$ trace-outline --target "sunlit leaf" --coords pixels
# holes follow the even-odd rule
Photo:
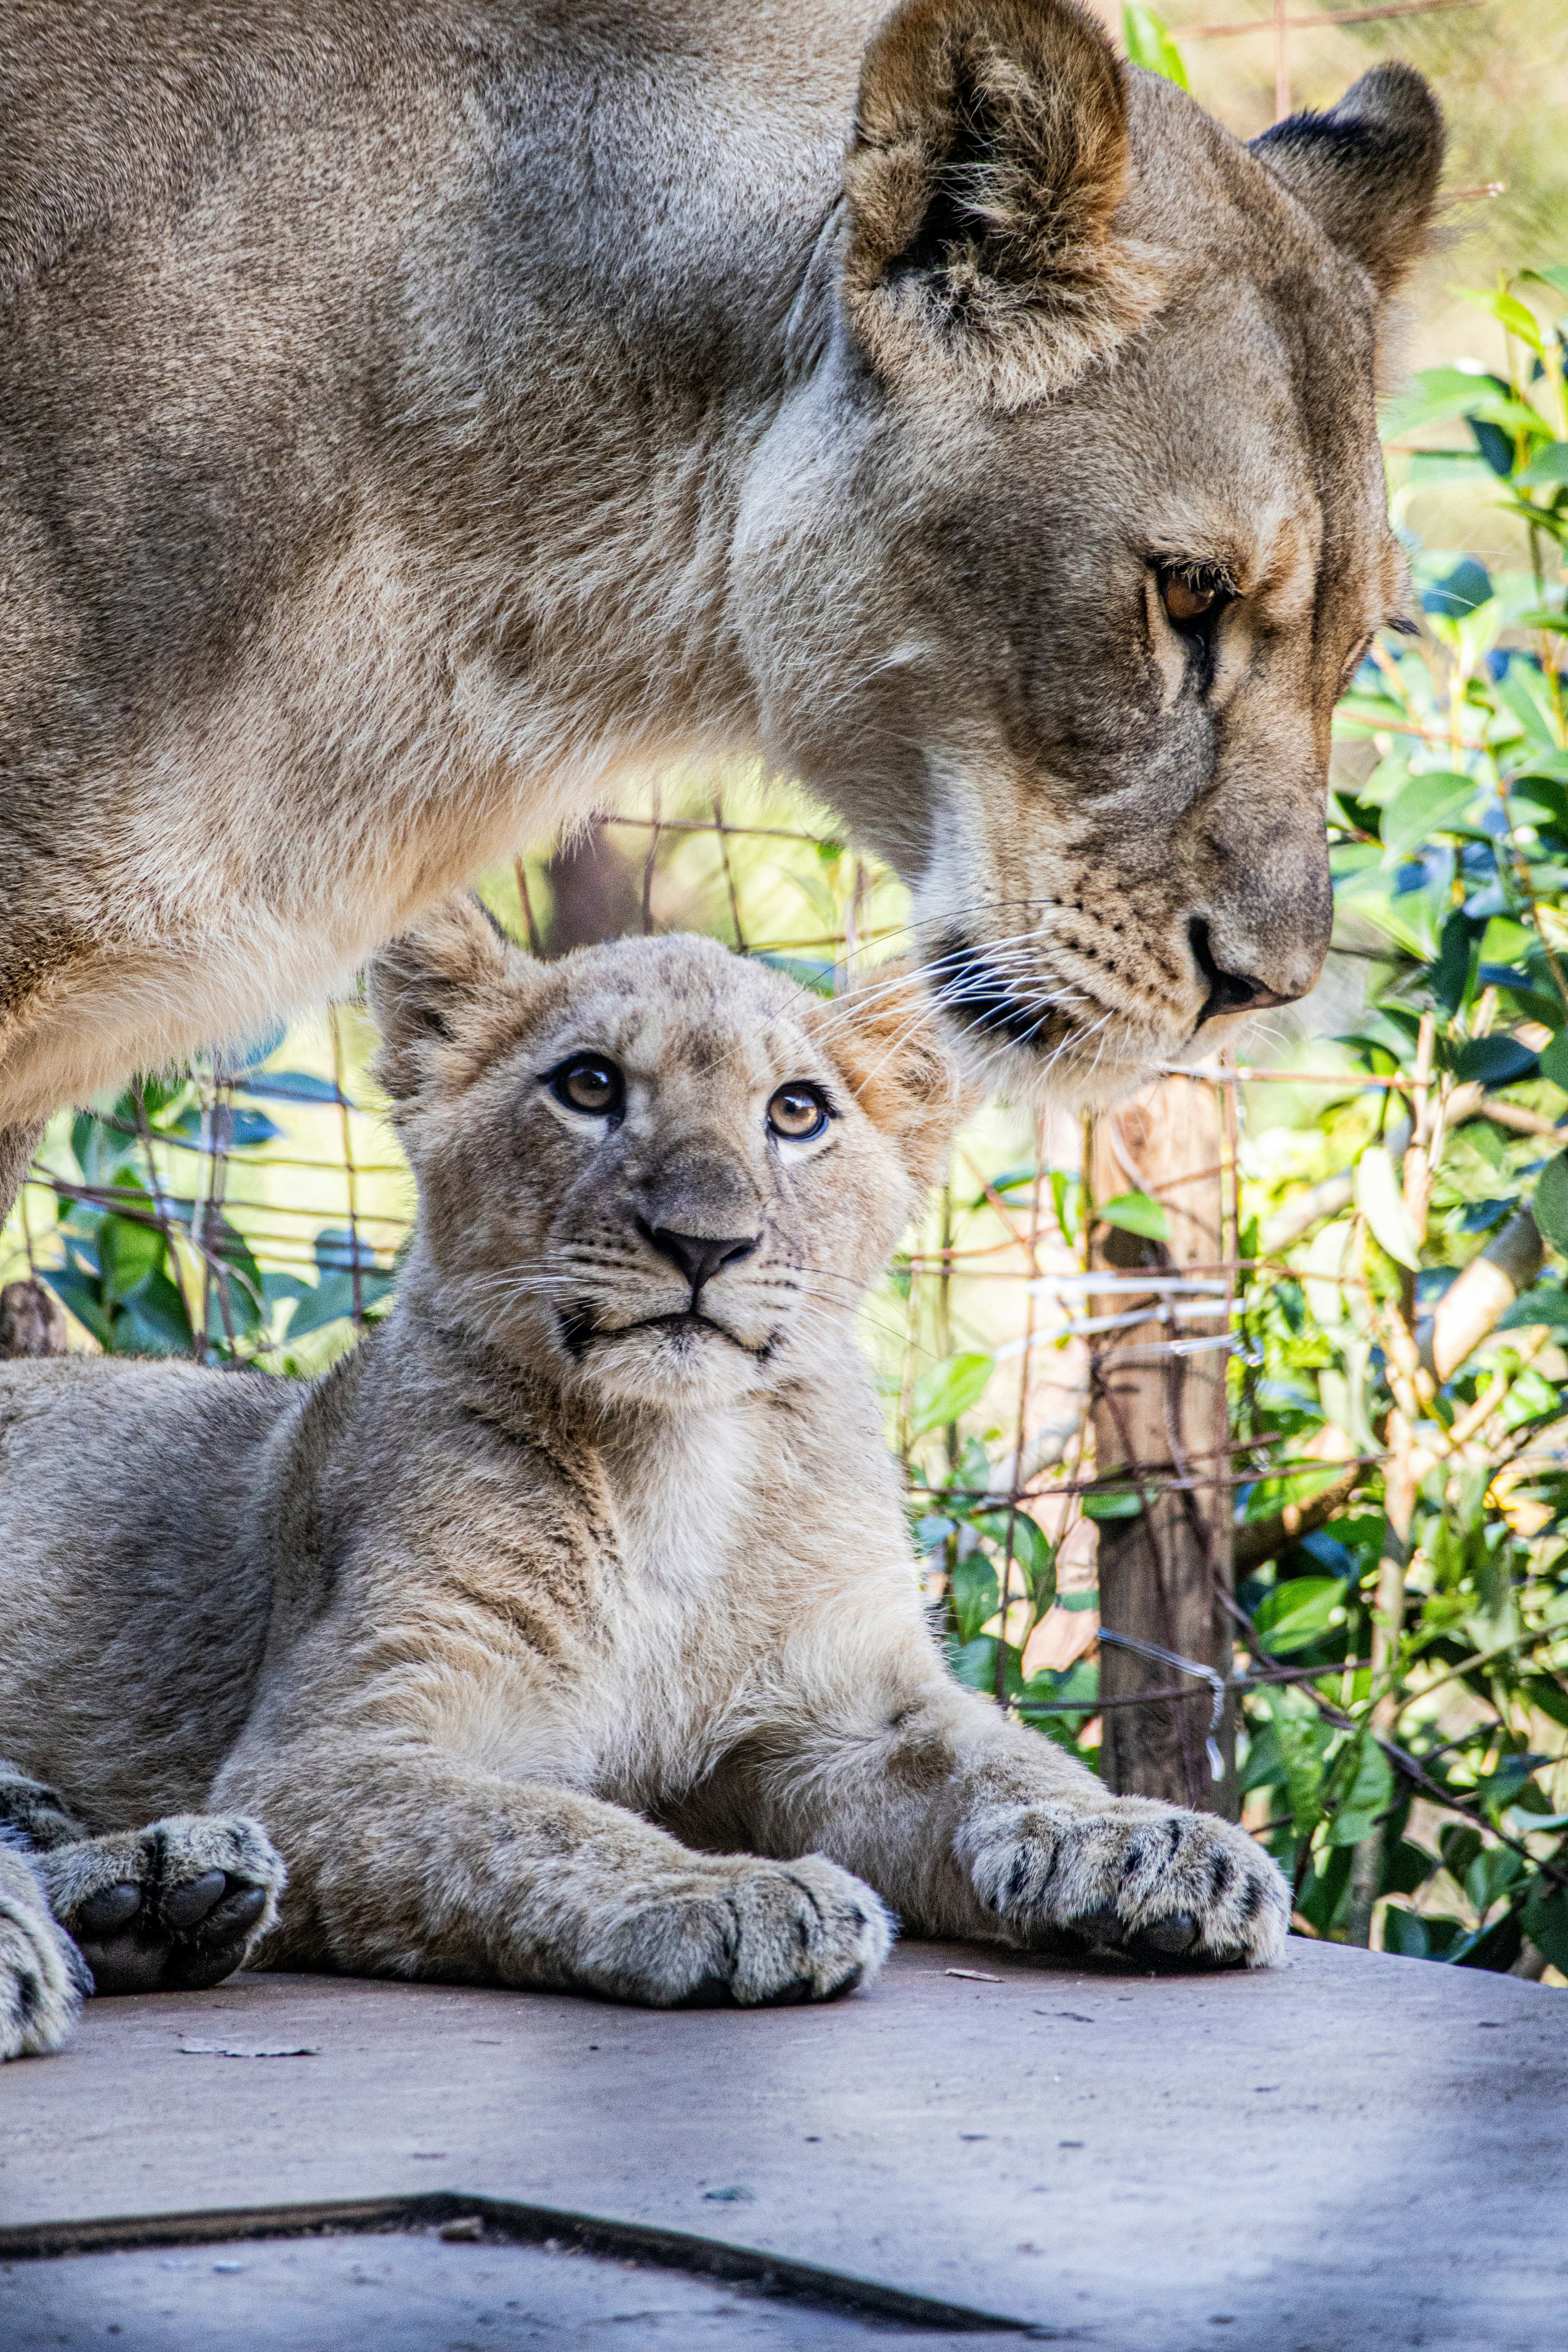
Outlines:
[[[1131,63],[1163,77],[1185,91],[1189,87],[1186,71],[1178,49],[1163,18],[1142,0],[1124,0],[1121,14],[1122,40]]]
[[[1343,1601],[1347,1586],[1341,1578],[1293,1578],[1275,1586],[1262,1600],[1254,1613],[1254,1626],[1264,1647],[1275,1654],[1284,1654],[1314,1643],[1330,1630],[1331,1619]]]
[[[1399,1174],[1390,1152],[1383,1146],[1369,1146],[1362,1154],[1355,1170],[1355,1202],[1382,1248],[1396,1262],[1413,1269],[1419,1266],[1420,1256],[1415,1230],[1402,1195]]]
[[[950,1595],[953,1616],[961,1643],[966,1643],[975,1639],[998,1609],[1000,1592],[996,1571],[985,1555],[976,1550],[956,1562],[950,1578]]]
[[[910,1400],[910,1433],[915,1438],[955,1422],[980,1401],[990,1381],[994,1360],[991,1355],[966,1351],[943,1360],[919,1376],[913,1384]]]
[[[1452,820],[1457,819],[1477,796],[1480,787],[1475,778],[1449,771],[1430,771],[1414,774],[1391,803],[1384,807],[1379,834],[1389,857],[1406,857],[1423,845],[1433,833],[1440,831]]]
[[[1568,1255],[1568,1153],[1563,1153],[1549,1160],[1538,1178],[1531,1206],[1536,1222],[1544,1236],[1560,1253]]]
[[[1337,1762],[1334,1783],[1335,1809],[1328,1834],[1331,1844],[1355,1845],[1373,1831],[1381,1815],[1389,1809],[1394,1795],[1394,1774],[1386,1756],[1370,1734],[1363,1734]]]
[[[1504,292],[1468,289],[1456,289],[1462,298],[1487,311],[1510,331],[1539,355],[1543,350],[1542,328],[1533,312],[1516,298]]]
[[[1140,1190],[1117,1196],[1097,1206],[1097,1216],[1104,1223],[1144,1238],[1164,1243],[1169,1240],[1169,1217],[1165,1208]]]
[[[1513,478],[1517,483],[1527,488],[1554,488],[1568,485],[1568,441],[1557,441],[1537,454]],[[1548,617],[1543,625],[1555,627],[1563,625],[1562,615]],[[1542,625],[1538,620],[1534,625]]]

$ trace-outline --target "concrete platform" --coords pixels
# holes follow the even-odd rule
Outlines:
[[[239,2343],[302,2352],[519,2345],[820,2347],[918,2340],[930,2352],[998,2326],[1122,2352],[1185,2352],[1222,2345],[1283,2352],[1392,2352],[1397,2346],[1533,2352],[1568,2342],[1568,1995],[1509,1979],[1293,1941],[1288,1968],[1258,1977],[1155,1978],[1037,1964],[973,1948],[907,1944],[876,1988],[827,2010],[653,2014],[564,1997],[259,1975],[208,1992],[94,2002],[67,2053],[0,2072],[0,2346],[116,2344],[125,2352]],[[442,2242],[441,2221],[479,2215],[478,2243]],[[332,2220],[359,2236],[288,2235]]]

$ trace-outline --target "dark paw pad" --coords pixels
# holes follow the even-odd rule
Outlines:
[[[1141,1930],[1136,1938],[1137,1945],[1163,1957],[1171,1958],[1187,1955],[1197,1942],[1200,1931],[1197,1920],[1188,1914],[1179,1913],[1147,1926]]]
[[[107,1937],[126,1925],[140,1908],[142,1898],[141,1888],[128,1882],[121,1882],[86,1898],[78,1908],[70,1924],[79,1940],[88,1941]]]
[[[166,1925],[178,1932],[189,1932],[206,1919],[227,1888],[229,1882],[222,1869],[214,1868],[184,1884],[174,1886],[163,1895],[160,1906],[163,1918]]]
[[[267,1907],[266,1889],[215,1867],[172,1887],[115,1885],[85,1899],[68,1923],[88,1959],[100,1994],[208,1989],[233,1972],[243,1962],[248,1936]]]

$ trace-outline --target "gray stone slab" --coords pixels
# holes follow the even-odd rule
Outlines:
[[[1053,1967],[970,1948],[907,1944],[877,1987],[829,2009],[656,2014],[555,1996],[278,1976],[237,1979],[211,1993],[95,2002],[68,2052],[0,2074],[0,2228],[457,2191],[692,2235],[1046,2328],[1115,2352],[1184,2352],[1221,2343],[1289,2352],[1385,2352],[1408,2345],[1476,2352],[1539,2352],[1567,2338],[1568,1997],[1514,1979],[1293,1941],[1287,1968],[1256,1977],[1152,1978]],[[182,2051],[193,2042],[312,2045],[313,2056],[247,2058]]]
[[[112,2352],[209,2352],[240,2345],[251,2352],[637,2352],[640,2346],[673,2352],[971,2352],[997,2337],[927,2330],[821,2305],[766,2296],[749,2287],[640,2263],[520,2244],[447,2245],[433,2233],[218,2242],[195,2248],[162,2247],[16,2264],[0,2273],[0,2329],[6,2352],[58,2352],[58,2347],[110,2346]]]

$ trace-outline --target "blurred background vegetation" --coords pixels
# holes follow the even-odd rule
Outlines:
[[[1295,105],[1325,105],[1377,58],[1407,57],[1434,79],[1451,123],[1446,240],[1411,292],[1413,376],[1385,411],[1392,511],[1412,558],[1421,630],[1377,645],[1342,709],[1329,813],[1339,909],[1334,954],[1315,998],[1244,1043],[1236,1069],[1214,1074],[1224,1148],[1224,1266],[1178,1266],[1160,1188],[1093,1192],[1094,1153],[1077,1118],[990,1106],[963,1136],[946,1184],[868,1307],[864,1332],[910,1478],[911,1526],[957,1672],[1095,1764],[1102,1756],[1100,1540],[1154,1507],[1147,1465],[1116,1458],[1094,1401],[1151,1279],[1161,1295],[1164,1353],[1227,1360],[1228,1435],[1191,1507],[1222,1515],[1236,1569],[1220,1677],[1239,1733],[1230,1794],[1294,1879],[1299,1931],[1568,1982],[1568,717],[1564,704],[1568,440],[1563,324],[1568,302],[1568,0],[1458,0],[1376,21],[1290,26],[1284,57]],[[36,1269],[67,1312],[74,1347],[257,1363],[285,1377],[319,1370],[385,1312],[413,1207],[410,1182],[365,1073],[374,1039],[354,1003],[56,1120],[0,1250],[0,1282]],[[734,772],[661,779],[560,849],[481,877],[487,901],[522,943],[547,954],[634,929],[709,931],[826,991],[903,942],[906,894],[800,797]],[[1256,1],[1173,0],[1166,15],[1109,9],[1134,56],[1172,74],[1244,136],[1273,120],[1280,60],[1271,10]],[[1199,1664],[1177,1655],[1154,1677],[1208,1706]],[[1200,37],[1197,26],[1255,17],[1257,32]]]

